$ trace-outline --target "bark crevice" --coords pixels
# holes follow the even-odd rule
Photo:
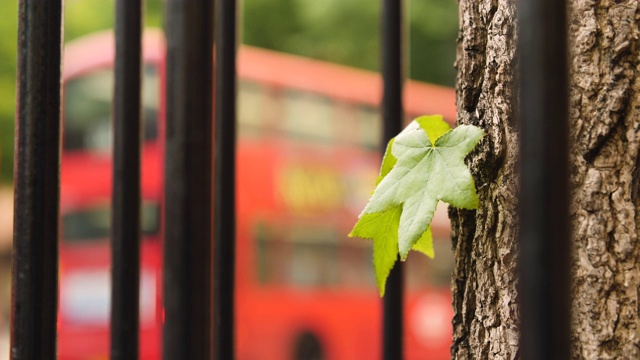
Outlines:
[[[569,28],[571,85],[570,92],[571,166],[573,251],[572,273],[573,314],[572,327],[573,359],[589,359],[640,358],[640,111],[640,6],[638,1],[588,0],[570,0]],[[511,0],[460,0],[460,31],[456,64],[458,70],[457,89],[458,123],[480,125],[487,134],[467,159],[478,189],[481,207],[476,211],[450,209],[455,263],[452,284],[454,313],[452,359],[513,359],[519,357],[516,264],[518,260],[517,237],[517,178],[518,148],[515,80],[517,28],[515,2]]]
[[[514,274],[504,270],[504,264],[514,264],[517,257],[513,240],[516,227],[509,219],[515,215],[517,183],[514,171],[517,153],[513,147],[517,146],[513,112],[513,71],[515,67],[515,25],[512,20],[515,15],[515,6],[512,1],[504,0],[486,1],[460,1],[461,26],[458,44],[458,123],[478,125],[485,130],[486,135],[467,159],[476,183],[481,204],[477,211],[450,209],[454,249],[456,255],[453,279],[454,326],[452,359],[514,359],[517,355],[517,336],[516,279]],[[485,50],[482,58],[468,53],[470,42]]]

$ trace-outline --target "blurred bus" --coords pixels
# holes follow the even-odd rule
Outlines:
[[[374,187],[380,160],[379,152],[381,80],[377,74],[299,57],[243,46],[238,53],[238,92],[236,318],[237,359],[241,360],[288,359],[375,359],[381,357],[381,302],[375,285],[371,241],[346,237]],[[113,87],[114,43],[112,33],[100,33],[80,39],[66,46],[64,69],[64,132],[62,166],[60,270],[59,359],[107,359],[109,350],[110,278],[110,201],[112,181],[110,112]],[[141,359],[160,359],[162,315],[162,270],[163,126],[162,99],[164,46],[160,32],[147,31],[144,38],[144,134],[142,174],[142,249],[140,299]],[[449,291],[452,261],[448,219],[440,209],[433,221],[437,259],[431,260],[419,254],[412,254],[407,262],[407,282],[405,345],[406,359],[448,359],[451,342],[451,299]],[[410,81],[405,87],[405,108],[409,118],[424,114],[442,113],[451,123],[455,118],[454,90]]]

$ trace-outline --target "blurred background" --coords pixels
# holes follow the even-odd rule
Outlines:
[[[241,43],[252,46],[377,72],[380,64],[379,47],[380,2],[368,0],[330,0],[316,1],[294,0],[243,0],[241,8]],[[12,225],[12,193],[17,30],[17,0],[0,1],[0,13],[4,14],[0,27],[0,125],[0,335],[0,359],[8,352],[7,335],[9,322]],[[456,0],[407,0],[409,67],[409,77],[414,80],[453,87],[455,77],[453,63],[455,59],[455,42],[458,28]],[[65,0],[64,35],[67,42],[97,31],[112,28],[114,20],[114,0]],[[162,0],[146,0],[146,27],[162,28],[162,14],[164,5]],[[293,173],[287,177],[294,188],[307,181],[306,176],[331,178],[316,167],[315,173]],[[263,228],[261,236],[269,232],[279,232],[284,230]],[[157,87],[157,79],[151,77],[149,81]],[[106,87],[109,80],[94,80],[103,82],[101,86]],[[251,107],[251,96],[243,96]],[[241,95],[239,106],[245,104]],[[278,262],[278,258],[264,261]],[[369,144],[370,150],[378,144]],[[240,116],[247,110],[240,109]],[[283,247],[278,252],[287,252]],[[379,129],[374,123],[372,129]]]

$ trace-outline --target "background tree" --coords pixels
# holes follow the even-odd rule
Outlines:
[[[0,14],[4,14],[0,24],[0,84],[0,183],[10,183],[13,178],[13,166],[15,102],[16,96],[15,89],[16,79],[18,0],[0,1]],[[70,41],[80,36],[96,31],[111,28],[114,22],[115,5],[113,0],[66,0],[65,5],[65,40]],[[146,26],[160,27],[162,23],[163,2],[159,0],[146,0]]]
[[[246,0],[244,4],[243,27],[243,42],[247,44],[344,64],[375,71],[379,69],[380,19],[380,1],[362,0],[329,0],[317,1],[295,0]],[[457,2],[453,0],[406,0],[409,37],[410,78],[450,86],[454,86],[455,72],[452,65],[455,59],[455,42],[457,31]]]
[[[379,67],[379,28],[380,10],[379,1],[361,0],[328,0],[318,1],[296,0],[244,0],[242,4],[243,42],[251,45],[344,64],[376,71]],[[457,4],[455,0],[408,0],[409,5],[411,62],[417,65],[411,67],[410,78],[451,86],[454,82],[455,74],[452,64],[455,58],[455,41],[457,30]],[[0,24],[0,119],[0,182],[11,182],[13,174],[13,133],[15,102],[15,83],[17,32],[17,0],[0,1],[0,13],[5,15]],[[65,5],[65,40],[68,41],[91,32],[112,28],[114,20],[114,0],[66,0]],[[164,4],[164,0],[146,0],[146,26],[161,27]]]
[[[574,357],[591,359],[640,358],[640,269],[640,246],[638,242],[640,227],[640,164],[638,149],[640,142],[639,6],[637,1],[605,1],[571,0],[569,20],[571,86],[570,92],[571,152],[573,197],[571,214],[573,227],[573,321],[572,340]],[[515,79],[517,30],[515,2],[511,0],[460,0],[457,75],[458,122],[473,124],[484,128],[487,134],[469,160],[477,184],[480,206],[477,211],[450,210],[455,258],[453,281],[454,331],[452,357],[456,359],[510,359],[518,357],[518,320],[516,263],[517,259],[517,186],[516,167],[518,156]]]
[[[16,53],[17,39],[18,5],[17,1],[0,1],[0,14],[3,14],[3,18],[0,22],[0,68],[0,182],[7,182],[11,180],[13,176],[13,147],[15,103],[16,65],[17,60]]]

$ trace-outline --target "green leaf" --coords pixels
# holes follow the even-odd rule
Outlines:
[[[436,142],[439,138],[447,132],[451,130],[451,126],[447,123],[443,121],[441,115],[432,115],[428,116],[420,116],[414,120],[426,133],[429,139],[432,144]]]
[[[377,283],[380,296],[384,296],[386,280],[398,257],[398,230],[401,212],[401,206],[397,206],[382,212],[367,214],[361,217],[349,235],[351,237],[355,236],[367,239],[372,239],[374,243],[373,250],[373,260]],[[429,227],[414,246],[414,250],[421,252],[433,259],[434,255],[432,233]]]
[[[478,201],[473,180],[464,163],[464,158],[477,143],[484,133],[480,129],[470,126],[462,126],[452,131],[449,125],[438,115],[419,117],[405,128],[399,135],[388,143],[383,159],[376,189],[370,201],[349,236],[356,236],[374,240],[374,264],[377,282],[381,296],[384,295],[386,280],[397,259],[399,252],[404,260],[410,248],[434,258],[433,240],[430,224],[439,198],[457,207],[476,208]],[[413,211],[418,224],[417,237],[409,242],[401,240],[406,211]],[[427,207],[411,207],[412,196],[422,200],[426,199]],[[399,183],[404,189],[398,188],[395,183]],[[409,230],[415,230],[416,224],[410,223],[414,228]]]
[[[376,183],[376,187],[385,176],[390,172],[393,167],[397,162],[397,160],[391,152],[392,146],[395,138],[393,138],[388,142],[382,161],[380,173],[378,177]]]
[[[398,247],[401,258],[405,259],[409,251],[428,229],[439,199],[459,208],[474,209],[478,207],[478,200],[473,179],[464,161],[464,157],[473,149],[484,133],[480,128],[468,125],[462,125],[453,130],[443,121],[441,116],[426,116],[418,118],[397,136],[391,146],[391,153],[397,160],[390,171],[382,178],[362,214],[359,223],[369,214],[382,213],[401,206],[398,230]],[[383,237],[379,235],[362,236],[370,238]],[[385,230],[394,230],[389,225]],[[384,240],[392,238],[388,234]]]
[[[398,257],[398,229],[400,220],[401,206],[397,206],[384,212],[362,215],[349,236],[370,239],[374,241],[373,261],[377,284],[381,296],[384,296],[386,280]],[[391,171],[397,160],[391,151],[395,138],[392,138],[388,143],[383,158],[380,173],[376,182],[376,186]],[[414,249],[432,258],[434,257],[432,233],[429,227],[415,244]],[[403,131],[411,131],[419,128],[418,122],[413,122]],[[447,131],[450,127],[447,124]]]
[[[412,249],[413,250],[420,252],[432,259],[433,259],[435,255],[434,251],[432,231],[430,225],[427,229],[413,246]]]
[[[373,250],[373,260],[377,283],[380,294],[380,296],[384,296],[386,280],[397,259],[398,253],[398,230],[401,212],[401,206],[397,206],[381,212],[363,215],[356,224],[349,236],[355,236],[367,239],[372,239],[374,243]]]
[[[376,187],[380,182],[391,170],[397,162],[397,158],[392,154],[392,147],[395,140],[394,136],[388,143],[384,153],[381,168],[380,173],[377,179]],[[421,127],[417,121],[421,119],[426,120],[425,118],[429,118],[431,116],[423,116],[416,119],[409,124],[400,134],[418,129]],[[451,129],[448,124],[444,123],[446,127],[445,132]],[[439,134],[442,129],[435,129],[434,134]]]

